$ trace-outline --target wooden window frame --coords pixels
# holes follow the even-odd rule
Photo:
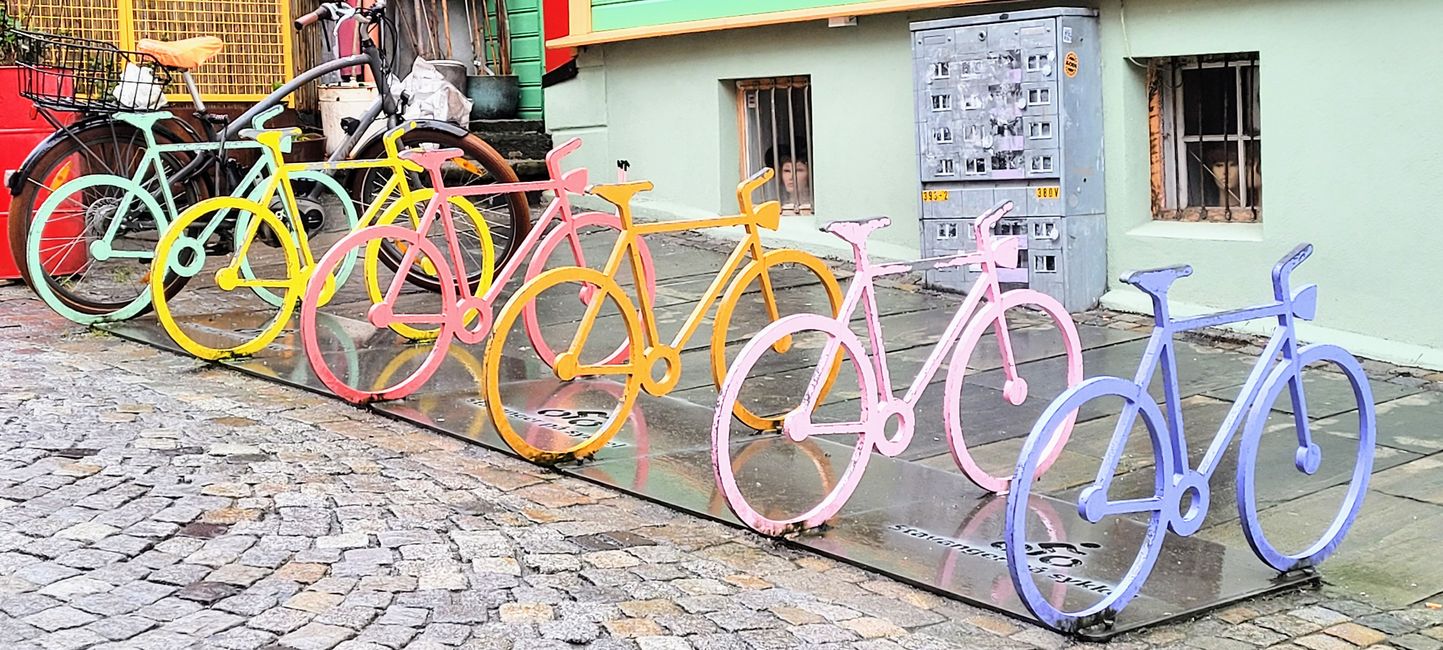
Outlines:
[[[1195,222],[1256,223],[1262,219],[1261,197],[1249,196],[1255,191],[1260,192],[1260,169],[1258,187],[1253,187],[1247,171],[1239,172],[1239,205],[1209,206],[1189,206],[1188,183],[1183,175],[1188,173],[1187,145],[1212,142],[1237,143],[1236,169],[1249,171],[1248,144],[1256,142],[1261,149],[1262,141],[1261,128],[1256,135],[1249,134],[1246,124],[1250,110],[1257,110],[1255,118],[1261,116],[1260,99],[1260,57],[1256,51],[1235,54],[1156,58],[1148,60],[1146,85],[1149,105],[1148,121],[1149,127],[1151,209],[1155,220]],[[1254,72],[1249,76],[1234,72],[1234,133],[1223,135],[1187,135],[1182,133],[1184,99],[1180,73],[1185,69],[1224,68],[1251,68]],[[1250,83],[1254,86],[1250,89],[1243,88]]]

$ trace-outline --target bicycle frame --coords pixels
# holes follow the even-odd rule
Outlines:
[[[1190,476],[1189,483],[1208,483],[1243,422],[1244,415],[1258,397],[1266,378],[1278,364],[1288,364],[1291,377],[1300,377],[1303,369],[1299,357],[1295,323],[1298,318],[1311,318],[1316,306],[1316,285],[1308,285],[1295,292],[1289,290],[1289,275],[1311,251],[1311,246],[1301,245],[1273,270],[1275,301],[1269,304],[1226,311],[1184,319],[1172,319],[1168,309],[1166,284],[1156,284],[1146,271],[1123,279],[1151,294],[1156,325],[1133,382],[1143,394],[1161,364],[1166,412],[1165,417],[1175,475]],[[1279,325],[1255,363],[1239,394],[1196,469],[1191,469],[1182,417],[1174,338],[1180,333],[1264,318],[1277,318]],[[1088,490],[1099,496],[1107,494],[1140,407],[1137,402],[1127,401],[1094,484]],[[1085,516],[1095,522],[1108,515],[1142,512],[1155,509],[1159,498],[1113,502],[1101,498],[1093,499],[1084,491]],[[1294,402],[1293,415],[1300,446],[1297,462],[1301,470],[1313,446],[1304,395],[1299,380],[1290,381],[1289,391]],[[1190,267],[1174,267],[1162,271],[1183,276],[1191,273]]]
[[[747,258],[760,263],[765,253],[760,236],[761,228],[774,229],[780,224],[780,205],[772,201],[756,207],[751,194],[771,177],[768,169],[753,175],[739,187],[737,193],[741,211],[734,215],[636,224],[629,199],[637,192],[652,189],[649,182],[616,185],[597,189],[612,196],[602,197],[618,206],[622,231],[602,271],[608,277],[617,277],[624,262],[631,262],[631,274],[636,287],[646,287],[640,246],[645,235],[689,231],[704,228],[742,226],[747,234],[734,248],[708,288],[686,319],[681,329],[664,349],[674,352],[681,350],[698,330],[706,315],[720,298],[731,280],[742,269]],[[653,297],[643,290],[637,292],[637,308],[643,325],[644,347],[648,350],[663,346],[653,313]],[[603,301],[597,300],[588,304],[569,352],[575,356],[583,349],[598,318]],[[779,311],[769,275],[764,271],[760,276],[768,316],[773,322],[779,318]],[[624,374],[631,371],[626,365],[582,365],[582,374]],[[671,373],[679,372],[679,366],[672,366]]]
[[[419,218],[416,230],[424,238],[443,211],[445,216],[440,220],[447,240],[448,253],[453,259],[461,304],[466,306],[461,312],[469,311],[478,298],[464,279],[468,277],[451,213],[450,199],[549,190],[555,192],[556,198],[540,216],[537,226],[532,228],[518,246],[515,253],[479,298],[480,304],[489,308],[500,296],[501,292],[543,238],[550,233],[548,226],[554,221],[564,230],[579,263],[585,264],[579,237],[573,219],[569,193],[583,193],[587,185],[587,170],[579,169],[563,173],[562,160],[581,146],[581,139],[573,139],[547,154],[548,179],[539,181],[451,187],[445,185],[440,164],[450,158],[450,152],[408,152],[401,155],[429,170],[435,195]],[[406,251],[384,297],[384,303],[394,305],[406,283],[406,271],[416,263],[421,250],[413,246]],[[442,314],[425,316],[392,314],[395,321],[413,325],[440,325],[449,316]],[[457,331],[465,343],[476,343],[486,332],[486,327],[462,328]]]
[[[383,197],[398,192],[403,196],[411,191],[398,156],[398,140],[408,129],[394,129],[386,134],[384,141],[388,154],[387,159],[317,163],[287,163],[281,156],[285,140],[296,134],[285,130],[264,130],[261,125],[280,111],[276,107],[257,117],[254,139],[240,140],[240,147],[262,149],[262,154],[236,185],[231,196],[242,198],[251,196],[255,190],[260,189],[258,203],[267,204],[279,191],[289,214],[300,214],[290,176],[299,172],[366,169],[390,167],[394,172],[377,195]],[[138,185],[152,172],[159,185],[168,215],[157,215],[157,230],[163,232],[172,217],[178,216],[179,211],[172,189],[173,181],[160,162],[163,153],[213,151],[217,145],[213,142],[166,144],[156,143],[152,126],[167,115],[162,112],[120,116],[146,133],[147,147],[132,181]],[[107,244],[117,235],[133,197],[127,193],[113,216],[104,236],[91,244],[92,255],[99,259],[127,257],[142,259],[150,257],[147,251],[115,251]],[[303,227],[295,227],[294,231],[304,265],[307,269],[315,263]],[[213,236],[229,214],[227,210],[217,214],[197,238],[203,242]],[[374,201],[362,216],[358,228],[369,224],[382,209],[384,202]],[[244,242],[248,245],[255,233],[249,231]]]
[[[883,403],[896,401],[876,298],[874,282],[876,278],[907,273],[916,270],[947,268],[977,264],[981,266],[981,273],[901,400],[912,407],[916,405],[984,300],[994,304],[1002,294],[997,267],[1015,267],[1021,240],[1015,236],[992,238],[991,229],[1010,209],[1009,205],[998,207],[979,218],[974,227],[978,250],[906,262],[875,265],[869,261],[865,240],[852,242],[857,269],[837,317],[838,322],[849,323],[860,305],[866,320],[872,367],[877,379],[877,395]],[[998,327],[996,336],[1008,377],[1016,376],[1016,364],[1007,327]],[[813,409],[830,364],[819,364],[802,406],[808,410]],[[820,358],[829,359],[838,352],[840,341],[832,340],[825,347]]]

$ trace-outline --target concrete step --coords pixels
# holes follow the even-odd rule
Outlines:
[[[474,120],[470,122],[470,130],[485,137],[485,134],[496,133],[534,133],[545,132],[544,122],[539,120],[507,119],[505,120]]]
[[[544,133],[478,133],[477,135],[493,147],[505,157],[511,160],[543,159],[552,146],[552,140],[550,136]]]

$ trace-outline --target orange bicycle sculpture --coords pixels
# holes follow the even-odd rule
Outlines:
[[[761,229],[776,230],[780,226],[781,206],[775,200],[756,205],[751,196],[772,178],[773,172],[767,168],[740,183],[737,192],[740,213],[726,216],[636,224],[631,203],[634,196],[653,187],[649,181],[593,186],[591,193],[617,206],[622,231],[601,271],[580,267],[557,267],[531,279],[512,296],[499,315],[485,354],[486,402],[499,434],[517,453],[535,462],[549,463],[584,459],[606,444],[625,423],[638,395],[643,391],[659,397],[676,389],[682,373],[681,353],[704,322],[713,305],[717,306],[710,347],[713,382],[718,386],[725,377],[728,334],[736,308],[757,289],[769,324],[782,316],[774,276],[782,266],[802,268],[809,277],[806,286],[822,286],[833,314],[841,301],[840,287],[826,264],[817,257],[796,249],[763,250]],[[574,335],[566,345],[546,344],[556,355],[546,362],[555,379],[566,381],[590,377],[609,379],[623,385],[619,404],[608,410],[608,421],[579,442],[559,448],[541,448],[532,437],[519,434],[529,423],[514,409],[507,409],[500,373],[506,341],[514,333],[533,332],[537,324],[519,321],[544,310],[539,305],[578,304],[584,310],[579,318],[565,323],[568,328],[574,325]],[[746,231],[670,343],[659,335],[655,296],[637,291],[635,303],[617,278],[631,277],[631,288],[646,286],[641,258],[644,235],[740,226]],[[770,422],[738,403],[735,415],[760,427]],[[591,299],[577,302],[576,296],[586,296]]]

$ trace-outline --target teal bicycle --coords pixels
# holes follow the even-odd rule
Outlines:
[[[152,304],[150,269],[158,239],[185,209],[198,202],[191,185],[173,182],[169,162],[217,149],[216,142],[166,142],[157,137],[157,125],[174,116],[167,112],[119,113],[115,117],[143,134],[145,145],[133,176],[90,174],[71,179],[54,190],[32,217],[26,237],[24,265],[32,281],[32,288],[53,310],[75,322],[86,324],[129,319],[147,310]],[[327,220],[324,214],[302,208],[294,201],[281,200],[271,181],[281,166],[277,153],[255,139],[262,133],[278,131],[264,125],[284,109],[277,106],[257,116],[244,139],[225,144],[224,148],[254,151],[258,159],[235,185],[233,196],[267,204],[284,223],[313,228]],[[206,254],[224,254],[241,248],[239,240],[250,231],[247,214],[216,212],[207,226]],[[289,181],[304,181],[335,197],[317,204],[334,203],[347,232],[359,220],[346,188],[322,169],[290,172]],[[163,283],[167,297],[177,294],[191,274],[169,274]],[[284,234],[267,231],[258,235],[274,248],[287,239]],[[273,142],[284,150],[299,131],[287,128]],[[51,275],[50,269],[79,267],[75,273]],[[247,274],[261,263],[246,263]]]

